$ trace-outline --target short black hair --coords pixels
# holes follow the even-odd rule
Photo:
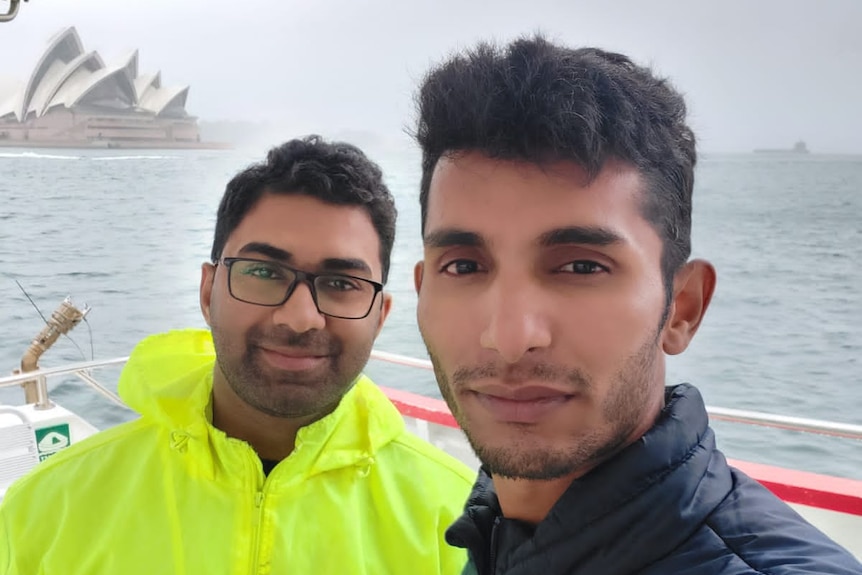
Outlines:
[[[383,283],[387,281],[395,235],[397,212],[393,196],[383,181],[381,169],[356,146],[343,142],[327,142],[317,134],[291,140],[270,150],[265,161],[250,166],[232,178],[227,185],[218,209],[211,256],[213,263],[219,260],[228,238],[264,193],[309,195],[330,204],[362,206],[368,213],[379,238]]]
[[[691,255],[691,214],[696,150],[694,133],[686,124],[686,107],[683,96],[665,79],[656,77],[650,69],[636,65],[624,55],[590,47],[574,49],[553,44],[540,35],[517,40],[502,48],[486,43],[456,55],[430,71],[423,80],[417,98],[419,116],[415,136],[423,152],[420,200],[423,234],[427,215],[428,195],[433,172],[441,156],[476,150],[492,158],[518,160],[541,164],[564,160],[576,162],[594,179],[609,159],[617,159],[636,166],[646,186],[642,212],[663,239],[662,270],[668,302],[672,296],[673,276]]]

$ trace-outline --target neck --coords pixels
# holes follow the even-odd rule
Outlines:
[[[312,422],[315,418],[290,419],[274,416],[257,410],[238,397],[216,368],[213,380],[212,404],[213,414],[213,425],[224,432],[230,437],[242,440],[250,444],[260,458],[279,461],[290,455],[294,449],[298,430]]]
[[[544,520],[556,503],[574,480],[587,474],[603,462],[612,458],[626,447],[641,438],[654,424],[664,406],[664,389],[662,386],[660,394],[655,394],[652,400],[652,406],[647,409],[639,425],[632,429],[615,448],[590,461],[576,470],[562,477],[550,480],[515,479],[493,476],[493,482],[504,517],[523,521],[535,525]]]
[[[543,521],[550,511],[575,478],[574,474],[566,477],[545,481],[505,478],[497,476],[492,478],[504,518],[515,519],[534,525]]]

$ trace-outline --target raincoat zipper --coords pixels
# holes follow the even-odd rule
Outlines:
[[[252,554],[252,560],[251,573],[254,575],[258,572],[258,568],[260,561],[259,555],[260,551],[260,540],[262,528],[263,510],[265,495],[262,489],[255,492],[255,515],[253,539]]]
[[[260,561],[261,533],[262,529],[263,513],[265,501],[266,477],[263,477],[263,482],[260,481],[262,470],[257,454],[250,450],[252,453],[251,463],[253,475],[257,478],[255,482],[254,504],[255,510],[254,516],[253,533],[250,574],[255,575],[259,572]]]

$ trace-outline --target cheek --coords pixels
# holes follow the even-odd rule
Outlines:
[[[214,290],[210,310],[211,322],[213,329],[218,329],[223,336],[232,337],[243,333],[251,326],[262,321],[262,311],[267,308],[254,309],[260,306],[253,306],[237,301],[226,292],[222,293]]]
[[[649,338],[655,338],[664,302],[664,296],[660,286],[645,286],[641,285],[641,289],[604,289],[593,292],[577,301],[561,302],[558,308],[561,312],[556,323],[559,329],[558,341],[563,341],[563,347],[570,347],[573,357],[578,357],[586,369],[598,379],[615,374],[621,363],[638,352]]]
[[[417,302],[416,314],[417,324],[420,332],[426,343],[431,344],[433,341],[436,328],[433,319],[433,307],[429,302],[430,298],[426,294],[428,288],[423,288],[426,290],[419,294]]]
[[[323,330],[329,338],[337,342],[344,352],[350,355],[367,356],[373,348],[375,337],[377,317],[370,316],[362,320],[337,320],[327,317],[327,324]]]
[[[426,282],[418,298],[417,311],[417,322],[423,338],[433,354],[445,354],[444,360],[450,360],[452,349],[464,348],[464,344],[469,340],[471,326],[476,326],[476,320],[468,313],[471,305],[465,305],[467,298],[446,297],[437,292]]]

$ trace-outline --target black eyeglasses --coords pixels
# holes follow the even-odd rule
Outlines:
[[[349,275],[329,273],[317,274],[301,271],[273,261],[243,258],[222,258],[221,262],[228,268],[228,286],[231,296],[242,302],[265,306],[280,306],[288,300],[300,282],[305,283],[309,288],[317,309],[320,313],[331,317],[345,319],[363,319],[369,314],[377,295],[383,288],[382,284],[374,281]]]

